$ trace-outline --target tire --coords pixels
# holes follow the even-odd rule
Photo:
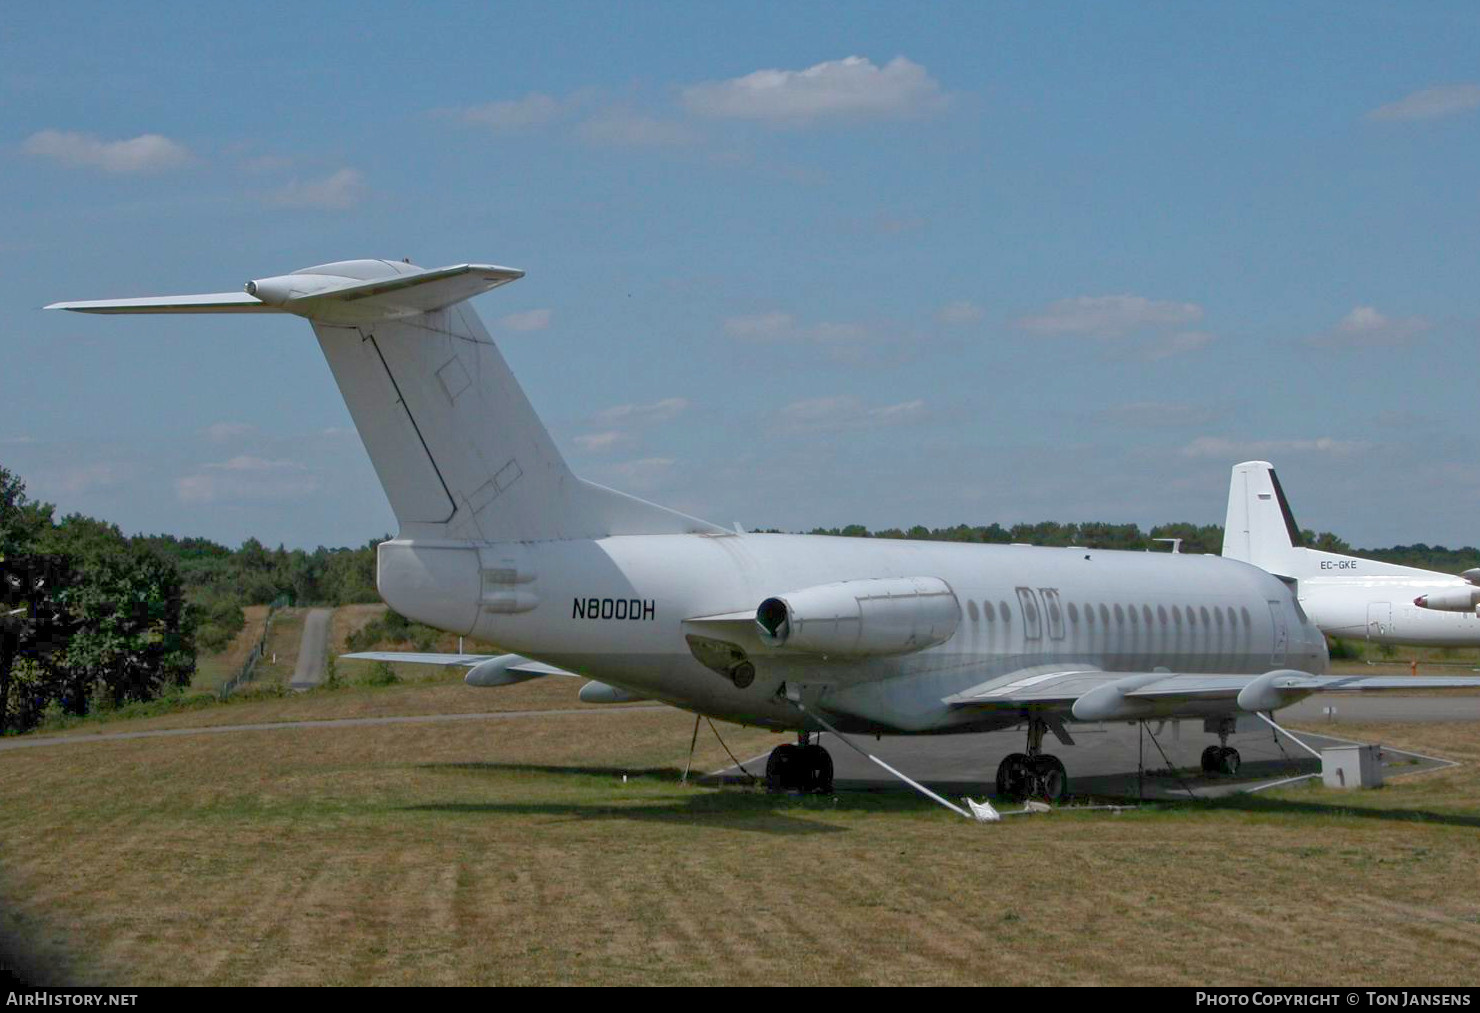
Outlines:
[[[828,751],[822,746],[814,744],[801,749],[801,758],[797,766],[798,780],[798,787],[804,791],[827,794],[832,792],[834,768],[832,759]]]
[[[1219,763],[1219,771],[1228,776],[1236,776],[1241,766],[1241,757],[1237,750],[1231,747],[1220,750]]]
[[[1004,758],[999,765],[996,775],[996,796],[1017,801],[1026,795],[1028,787],[1026,775],[1028,771],[1029,758],[1026,754],[1014,753]]]
[[[777,793],[789,791],[796,780],[799,766],[799,747],[788,743],[774,748],[769,755],[766,763],[765,784],[768,792]]]
[[[1222,749],[1218,746],[1208,746],[1201,754],[1201,767],[1204,773],[1214,773],[1220,771]]]
[[[1067,787],[1068,781],[1066,771],[1061,761],[1055,756],[1044,754],[1034,759],[1033,764],[1035,793],[1048,803],[1055,804],[1062,802],[1068,795]]]

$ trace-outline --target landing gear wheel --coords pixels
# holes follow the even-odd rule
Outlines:
[[[1201,768],[1204,773],[1214,773],[1220,770],[1220,759],[1223,747],[1209,745],[1201,754]]]
[[[1032,759],[1031,763],[1033,770],[1033,789],[1032,794],[1051,804],[1059,803],[1067,797],[1067,774],[1061,761],[1055,756],[1043,754]]]
[[[833,762],[827,750],[819,745],[813,744],[800,748],[800,755],[795,767],[797,786],[801,791],[827,794],[833,791]]]
[[[1019,801],[1027,795],[1031,786],[1030,758],[1024,753],[1013,753],[1004,758],[999,765],[996,775],[996,796]]]
[[[773,749],[769,755],[766,763],[765,784],[768,792],[777,793],[789,790],[796,778],[796,773],[801,764],[800,747],[789,744],[784,744]]]
[[[1219,750],[1218,765],[1219,772],[1228,776],[1235,776],[1240,769],[1241,761],[1240,755],[1237,750],[1231,747],[1224,747]]]

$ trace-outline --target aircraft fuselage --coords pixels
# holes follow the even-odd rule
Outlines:
[[[614,536],[606,539],[484,544],[393,541],[381,546],[379,578],[382,597],[405,615],[648,697],[737,723],[783,728],[804,727],[797,710],[777,696],[782,684],[800,688],[848,730],[906,733],[965,731],[1016,724],[1022,713],[954,709],[943,699],[997,676],[1041,666],[1077,665],[1114,672],[1259,673],[1284,667],[1324,673],[1327,663],[1325,640],[1297,606],[1285,584],[1256,567],[1212,556],[767,534]],[[954,636],[935,647],[889,657],[816,657],[778,649],[753,651],[756,679],[743,688],[701,662],[689,645],[696,617],[751,612],[769,596],[845,579],[938,577],[953,589],[961,615]]]

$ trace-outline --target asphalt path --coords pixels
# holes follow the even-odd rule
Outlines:
[[[326,608],[309,610],[305,618],[295,669],[290,686],[294,690],[307,690],[321,684],[325,678],[329,628],[333,610]]]

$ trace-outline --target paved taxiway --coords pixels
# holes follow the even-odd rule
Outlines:
[[[1205,746],[1218,744],[1217,736],[1204,732],[1201,720],[1149,725],[1143,741],[1135,724],[1070,725],[1068,730],[1077,745],[1064,747],[1049,735],[1044,748],[1064,761],[1073,795],[1138,797],[1138,751],[1144,747],[1144,798],[1187,798],[1190,791],[1204,797],[1252,788],[1285,778],[1321,772],[1318,760],[1269,728],[1233,736],[1229,743],[1240,751],[1243,767],[1236,778],[1200,774],[1200,755]],[[967,735],[941,736],[849,737],[857,745],[947,797],[990,794],[997,765],[1005,755],[1025,749],[1024,729]],[[1340,721],[1480,721],[1480,697],[1366,697],[1317,695],[1279,713],[1282,724],[1298,723],[1329,728],[1328,735],[1296,733],[1315,749],[1351,741],[1342,737]],[[837,790],[910,790],[828,733],[820,738],[834,759]],[[1385,748],[1385,777],[1448,766],[1451,761]],[[709,776],[727,782],[745,777],[738,768],[730,767]],[[763,774],[766,755],[744,760],[746,771]],[[1334,722],[1325,717],[1324,707],[1337,708]],[[1169,762],[1179,776],[1169,775]]]
[[[305,617],[295,669],[290,685],[293,690],[307,690],[319,684],[325,679],[329,629],[333,609],[311,609]]]

